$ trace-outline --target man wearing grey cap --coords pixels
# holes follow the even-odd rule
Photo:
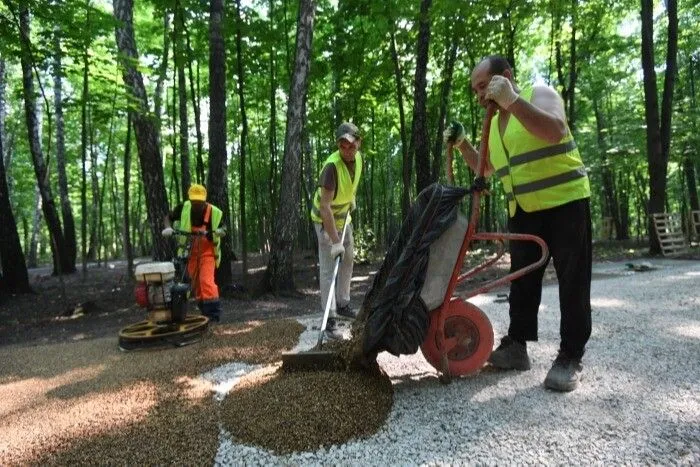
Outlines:
[[[340,256],[341,260],[337,281],[326,330],[331,337],[339,337],[342,333],[339,328],[342,321],[355,319],[358,311],[350,309],[350,285],[353,269],[354,247],[350,211],[355,209],[355,197],[360,181],[363,166],[362,157],[359,151],[361,140],[359,129],[352,123],[347,122],[340,125],[336,131],[336,142],[338,150],[330,155],[323,164],[311,211],[311,218],[314,224],[318,239],[319,257],[319,276],[321,295],[321,306],[325,307],[333,278],[333,272],[336,258]],[[347,218],[348,223],[344,239],[341,243],[341,236]]]

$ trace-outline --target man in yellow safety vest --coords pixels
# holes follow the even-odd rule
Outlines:
[[[190,256],[188,262],[187,269],[199,310],[213,322],[219,322],[221,317],[221,309],[218,286],[215,282],[215,270],[219,265],[221,256],[220,249],[220,239],[225,233],[221,227],[222,223],[223,213],[218,207],[206,201],[207,193],[205,187],[199,184],[192,184],[188,191],[189,200],[176,206],[164,219],[165,227],[161,234],[165,236],[171,236],[176,231],[170,226],[173,222],[179,231],[196,233],[201,232],[206,235],[194,236],[191,240]],[[183,237],[179,248],[184,247],[187,243]]]
[[[556,91],[546,86],[536,86],[520,89],[514,81],[512,68],[506,59],[498,56],[484,58],[474,69],[471,76],[471,86],[483,107],[491,100],[498,105],[498,111],[491,121],[488,145],[489,159],[485,175],[496,174],[503,184],[508,204],[510,232],[532,234],[542,237],[547,244],[558,277],[561,316],[559,352],[544,382],[546,388],[561,391],[572,391],[578,386],[582,369],[581,359],[591,332],[591,316],[590,293],[592,258],[590,203],[590,188],[586,170],[567,124],[563,103]],[[531,365],[527,354],[526,341],[536,341],[538,337],[537,315],[540,303],[545,265],[539,269],[512,282],[509,296],[510,310],[510,324],[508,333],[488,359],[492,366],[503,369],[529,370]],[[445,131],[445,142],[459,149],[465,162],[475,171],[479,152],[465,139],[463,127],[457,123]],[[511,271],[515,271],[537,261],[540,255],[539,247],[533,242],[512,241],[510,245]]]
[[[319,262],[319,277],[322,308],[326,305],[332,280],[336,257],[340,256],[341,260],[336,285],[335,293],[332,299],[326,330],[330,337],[340,337],[341,333],[339,326],[343,319],[356,319],[357,311],[350,308],[350,285],[353,269],[354,247],[353,240],[352,219],[349,214],[355,207],[355,197],[362,173],[363,161],[360,151],[361,138],[359,130],[355,124],[346,122],[340,125],[336,131],[336,142],[338,150],[329,156],[323,164],[310,215],[315,227],[318,240]],[[346,215],[348,223],[344,239],[341,243],[342,232],[346,222]]]

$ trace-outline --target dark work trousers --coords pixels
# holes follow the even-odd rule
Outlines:
[[[591,333],[591,315],[590,296],[592,257],[590,200],[586,198],[542,211],[527,213],[518,206],[515,215],[508,220],[509,231],[513,233],[533,234],[542,238],[548,246],[550,256],[553,260],[559,284],[561,350],[573,358],[581,358]],[[538,337],[538,311],[541,300],[542,282],[548,260],[542,267],[512,282],[509,295],[510,311],[510,325],[508,333],[511,338],[521,341],[536,341]],[[511,273],[537,261],[541,257],[540,247],[534,242],[510,241]]]

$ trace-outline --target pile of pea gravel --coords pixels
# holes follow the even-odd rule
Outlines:
[[[238,440],[280,453],[315,450],[322,446],[329,446],[372,435],[383,425],[391,407],[393,391],[391,382],[386,375],[362,372],[333,371],[295,372],[277,371],[273,368],[255,373],[241,381],[222,403],[220,409],[222,426]]]
[[[700,461],[700,284],[700,261],[651,260],[654,271],[634,273],[622,263],[595,265],[598,278],[592,286],[593,332],[584,361],[584,379],[580,388],[566,395],[545,390],[541,384],[558,349],[558,290],[555,285],[544,288],[540,316],[540,342],[528,345],[533,367],[528,373],[487,371],[459,379],[446,386],[439,383],[434,369],[419,354],[397,358],[382,353],[379,362],[394,384],[394,404],[385,424],[372,436],[311,451],[280,455],[254,445],[240,443],[224,429],[216,459],[216,465],[306,465],[311,464],[400,465],[462,463],[499,465],[506,464],[650,464],[698,465]],[[472,298],[491,318],[497,339],[507,331],[507,303],[496,303],[496,292]],[[302,333],[301,348],[315,344],[316,331]],[[317,320],[301,320],[310,328]]]
[[[57,465],[98,464],[131,465],[204,465],[212,463],[219,446],[219,406],[211,396],[217,385],[198,376],[231,361],[265,364],[278,361],[281,351],[293,348],[303,327],[293,319],[215,326],[202,342],[181,348],[124,353],[117,350],[117,337],[42,346],[0,347],[0,465],[52,464]]]

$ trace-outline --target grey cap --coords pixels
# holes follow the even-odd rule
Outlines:
[[[340,125],[336,131],[336,141],[341,139],[345,139],[351,143],[353,143],[357,140],[361,138],[359,129],[354,124],[349,122],[345,122]]]

